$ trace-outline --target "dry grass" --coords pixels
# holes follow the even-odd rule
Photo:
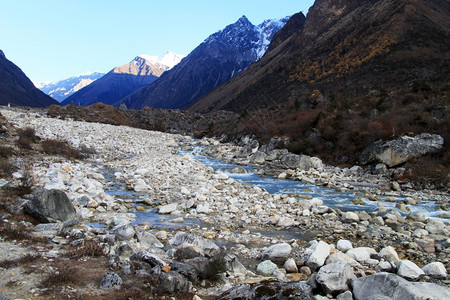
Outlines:
[[[35,134],[35,129],[30,127],[28,127],[24,129],[18,129],[17,131],[19,138],[17,142],[17,144],[20,148],[30,150],[32,149],[32,143],[35,143],[38,139]]]
[[[66,257],[74,258],[93,257],[100,257],[104,256],[104,252],[103,249],[96,241],[92,240],[86,240],[84,243],[78,246],[74,249],[72,249],[66,253]]]
[[[69,284],[76,284],[80,282],[80,277],[78,274],[78,270],[69,264],[63,264],[50,273],[47,278],[42,281],[40,285],[42,288],[46,288],[50,289],[54,287],[57,287]]]
[[[60,155],[70,159],[79,159],[83,158],[83,156],[78,149],[77,149],[73,147],[66,141],[61,141],[57,140],[47,139],[41,143],[43,150],[46,154],[53,155]]]
[[[38,254],[26,254],[26,255],[16,259],[6,260],[0,261],[0,268],[4,268],[7,269],[12,267],[16,267],[20,265],[27,265],[42,257]]]

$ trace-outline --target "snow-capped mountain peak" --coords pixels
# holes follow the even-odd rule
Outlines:
[[[34,82],[36,87],[56,100],[61,102],[65,99],[71,95],[104,75],[104,73],[96,72],[86,72],[77,76],[69,77],[61,80],[57,82]]]
[[[151,63],[157,63],[162,64],[167,67],[166,70],[168,70],[172,68],[182,60],[185,56],[183,55],[177,55],[170,51],[168,51],[164,55],[157,57],[159,56],[152,56],[144,54],[137,56],[146,60]]]

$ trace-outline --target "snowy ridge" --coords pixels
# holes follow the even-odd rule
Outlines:
[[[163,65],[166,66],[166,70],[172,69],[175,65],[179,63],[185,56],[183,55],[177,55],[170,51],[168,51],[162,56],[152,56],[144,54],[137,56],[146,60],[151,63],[158,63]]]
[[[35,86],[59,102],[61,102],[68,97],[76,92],[104,75],[104,73],[96,72],[86,72],[77,76],[69,77],[61,80],[57,82],[34,82]]]

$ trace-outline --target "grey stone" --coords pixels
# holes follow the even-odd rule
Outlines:
[[[323,168],[323,164],[321,160],[319,158],[307,156],[308,155],[287,154],[281,161],[282,166],[289,169],[296,169],[307,170],[305,171],[312,169],[319,169]]]
[[[423,212],[417,211],[416,212],[412,212],[407,216],[407,220],[408,219],[415,221],[421,222],[425,222],[426,218],[425,214]]]
[[[284,227],[289,227],[295,225],[295,220],[289,217],[282,217],[278,220],[277,225],[277,226]]]
[[[438,219],[429,219],[427,224],[426,224],[425,228],[430,234],[443,235],[449,235],[449,232],[446,227],[442,220]]]
[[[353,289],[353,295],[355,300],[405,299],[424,300],[435,300],[450,299],[450,289],[437,284],[420,282],[410,282],[394,274],[382,272],[374,275],[362,277],[352,280],[351,284]]]
[[[353,248],[352,243],[348,240],[344,240],[342,239],[338,241],[336,246],[338,250],[344,253]]]
[[[277,265],[269,260],[266,260],[258,264],[256,271],[260,274],[266,276],[270,276],[274,274],[278,269]]]
[[[139,242],[143,247],[147,248],[154,247],[159,248],[163,248],[164,246],[156,237],[156,236],[149,232],[144,230],[137,230],[136,233],[137,238]]]
[[[108,272],[102,277],[100,287],[103,289],[109,289],[118,288],[122,285],[123,281],[122,280],[118,274],[113,272]]]
[[[373,248],[365,247],[361,247],[357,248],[354,248],[347,251],[346,254],[352,258],[359,262],[363,262],[366,260],[371,258],[371,255],[376,255],[377,253]]]
[[[342,222],[345,223],[358,223],[360,220],[357,214],[349,211],[350,212],[345,212],[341,219]]]
[[[292,258],[291,258],[287,260],[286,261],[284,264],[284,269],[285,269],[287,273],[298,273],[298,268],[294,259]]]
[[[177,293],[187,293],[191,288],[191,284],[187,278],[182,275],[178,273],[173,271],[166,272],[168,273],[162,272],[158,277],[159,283],[158,288],[160,293],[176,294]]]
[[[321,267],[317,274],[316,280],[322,287],[325,293],[335,295],[348,290],[350,282],[352,279],[356,278],[352,268],[349,263],[341,261],[337,261]]]
[[[159,266],[159,267],[163,267],[167,265],[167,263],[163,261],[160,257],[153,253],[151,253],[147,251],[140,251],[137,253],[132,255],[131,258],[131,259],[135,259],[140,260],[147,263],[152,267]]]
[[[424,266],[422,269],[426,275],[437,278],[444,279],[447,277],[447,272],[445,266],[440,262],[433,262]]]
[[[75,208],[63,190],[48,190],[43,188],[39,188],[34,192],[33,197],[29,202],[27,202],[24,208],[27,213],[44,223],[49,223],[61,221],[64,222],[76,219],[78,218]]]
[[[265,260],[270,260],[276,263],[280,263],[281,264],[285,262],[291,253],[292,249],[292,248],[289,244],[285,243],[283,243],[279,244],[273,245],[267,248],[262,254],[262,259]]]
[[[414,137],[404,136],[394,140],[384,143],[380,140],[374,143],[363,151],[359,157],[359,161],[364,164],[370,163],[377,160],[380,162],[385,164],[390,167],[394,167],[411,159],[417,157],[430,153],[436,152],[440,150],[444,144],[444,140],[440,135],[424,133]]]
[[[302,282],[290,283],[286,283],[274,280],[270,280],[251,285],[249,284],[243,284],[237,285],[226,291],[216,298],[222,300],[241,299],[239,300],[268,299],[284,299],[307,300],[314,300],[311,287],[307,284]]]
[[[267,155],[263,152],[260,151],[256,151],[250,158],[250,164],[263,164]]]
[[[315,248],[314,249],[307,261],[306,265],[312,269],[315,270],[319,268],[324,265],[326,258],[329,256],[331,248],[328,244],[322,241],[319,241],[315,246],[311,246]]]
[[[390,246],[383,248],[378,255],[386,261],[394,263],[396,265],[398,264],[399,260],[400,260],[396,251],[392,246]]]
[[[391,263],[387,261],[381,261],[375,268],[375,270],[379,272],[391,272],[395,269]]]
[[[178,205],[175,203],[171,203],[166,205],[160,206],[158,212],[161,214],[169,214],[177,210]]]
[[[232,274],[234,276],[245,276],[247,272],[246,268],[245,267],[238,259],[234,254],[229,254],[225,255],[224,259],[226,263],[226,269],[228,274]]]
[[[339,294],[336,298],[336,300],[353,300],[353,295],[350,291],[346,291],[343,293]]]
[[[114,227],[111,231],[112,232],[110,233],[115,235],[117,240],[121,241],[125,241],[130,239],[134,237],[135,233],[135,231],[133,227],[129,224],[126,224],[122,225],[118,225]]]
[[[208,257],[212,257],[220,252],[220,248],[215,244],[211,241],[196,235],[182,232],[178,232],[169,242],[169,245],[178,249],[184,248],[188,248],[193,251],[201,255]]]
[[[348,263],[353,267],[358,268],[362,268],[361,264],[357,262],[357,261],[345,254],[341,252],[336,252],[332,254],[327,258],[325,263],[328,264],[339,261],[347,262]]]
[[[416,264],[408,260],[400,260],[397,267],[397,275],[410,280],[416,280],[418,279],[425,274],[423,270],[419,268]]]

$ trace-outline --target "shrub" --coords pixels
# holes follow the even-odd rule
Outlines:
[[[51,272],[46,279],[42,281],[40,285],[44,288],[49,288],[62,285],[73,284],[79,282],[80,279],[78,275],[78,271],[74,268],[71,266],[67,264],[66,264],[61,267]]]
[[[68,252],[67,252],[66,256],[69,257],[73,258],[92,257],[99,257],[104,256],[104,252],[103,249],[96,241],[92,240],[87,240],[82,244],[80,245],[76,248]]]
[[[36,137],[35,133],[35,129],[30,127],[28,127],[24,129],[18,129],[17,131],[19,138],[17,142],[18,146],[23,149],[28,149],[28,150],[32,149],[31,144],[36,142],[38,138]]]
[[[6,260],[0,261],[0,268],[4,268],[7,269],[11,267],[15,267],[19,265],[21,265],[28,264],[33,262],[41,257],[39,254],[28,254],[16,259]]]
[[[4,159],[0,159],[0,174],[4,176],[9,176],[14,172],[14,168],[13,166],[8,160]]]
[[[41,143],[44,152],[50,155],[61,155],[70,159],[80,159],[83,157],[79,150],[69,145],[67,141],[60,141],[56,140],[48,139],[44,141]]]
[[[13,148],[6,146],[0,146],[0,157],[3,158],[7,158],[11,157],[14,151]]]

